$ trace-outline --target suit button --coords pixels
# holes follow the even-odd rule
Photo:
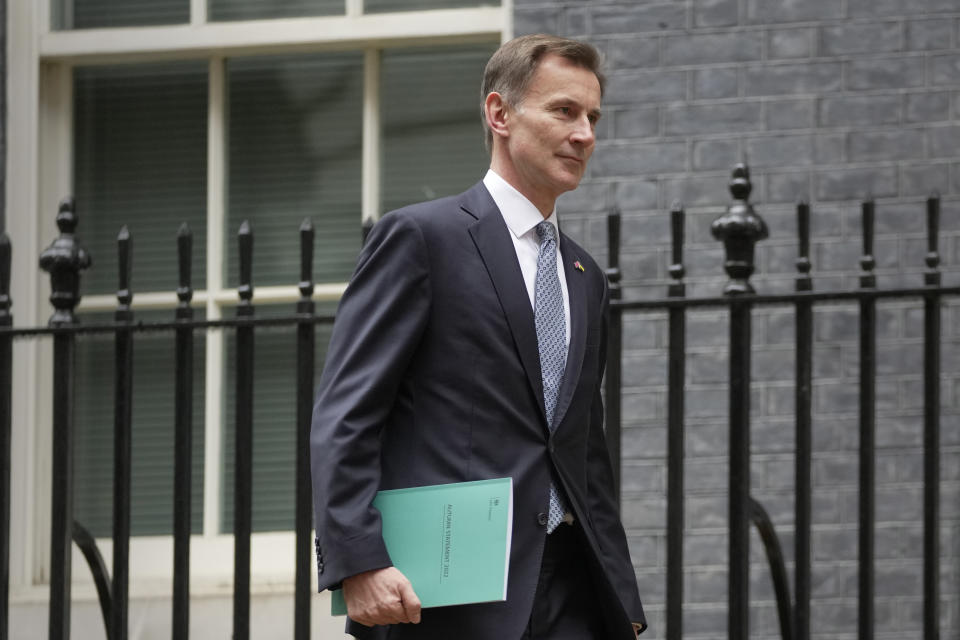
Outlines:
[[[321,561],[319,564],[318,562],[318,573],[321,574],[324,572],[324,565]]]
[[[537,520],[538,524],[542,526],[546,526],[548,521],[548,517],[546,513],[542,512],[537,514]]]

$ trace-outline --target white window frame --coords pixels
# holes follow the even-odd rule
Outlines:
[[[388,47],[496,42],[508,39],[512,31],[512,0],[502,0],[502,6],[363,15],[363,0],[345,0],[344,16],[207,23],[207,0],[190,0],[190,23],[185,25],[51,31],[51,0],[8,0],[8,138],[6,230],[14,246],[12,293],[16,326],[42,325],[50,315],[48,278],[37,269],[37,255],[58,234],[53,220],[59,198],[73,192],[72,144],[73,70],[74,66],[179,59],[208,60],[208,112],[206,288],[195,291],[193,306],[204,309],[209,320],[223,317],[224,308],[236,304],[238,292],[224,284],[225,217],[226,143],[225,121],[226,61],[228,57],[316,51],[364,51],[364,74],[361,217],[357,224],[379,217],[381,140],[379,114],[379,51]],[[14,384],[14,403],[11,589],[17,600],[44,599],[49,574],[50,410],[51,350],[48,341],[21,341],[14,347],[18,371]],[[209,332],[205,341],[206,397],[204,422],[205,454],[204,499],[202,534],[192,537],[191,586],[194,593],[228,593],[232,588],[232,534],[220,534],[222,389],[225,332]],[[131,539],[131,596],[169,594],[172,571],[172,536],[139,536]],[[292,589],[294,535],[291,531],[253,534],[251,568],[254,587],[261,590]],[[177,299],[173,291],[134,293],[133,309],[174,309]],[[293,285],[256,287],[256,304],[296,302],[300,293]],[[76,597],[96,597],[82,555],[74,551]],[[83,311],[110,311],[116,307],[114,295],[85,296],[78,308]],[[347,283],[317,283],[314,300],[338,300]],[[110,538],[97,541],[108,567],[112,558]],[[81,202],[79,230],[82,238],[83,214]]]

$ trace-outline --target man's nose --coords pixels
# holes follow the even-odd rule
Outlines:
[[[595,133],[593,125],[587,116],[585,116],[577,119],[571,134],[571,141],[584,146],[591,146],[595,141]]]

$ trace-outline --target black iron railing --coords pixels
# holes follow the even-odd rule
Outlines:
[[[876,301],[883,299],[921,299],[924,306],[924,552],[924,640],[939,639],[939,442],[940,312],[943,298],[960,295],[960,287],[941,285],[938,248],[939,196],[927,200],[928,249],[923,287],[878,289],[873,269],[874,202],[862,204],[863,251],[859,288],[842,291],[814,291],[809,256],[809,206],[804,202],[797,206],[799,248],[794,293],[759,295],[750,284],[754,244],[766,236],[766,226],[749,204],[750,185],[748,168],[741,164],[734,170],[730,188],[734,203],[713,224],[714,235],[725,243],[725,269],[730,278],[722,296],[686,298],[682,257],[684,214],[679,204],[671,210],[672,250],[671,279],[666,299],[625,300],[620,291],[618,213],[609,220],[611,303],[611,331],[606,384],[608,440],[618,444],[621,437],[621,330],[624,314],[664,311],[668,314],[667,501],[666,637],[670,640],[682,639],[684,499],[684,421],[685,319],[688,309],[725,307],[729,316],[729,468],[728,631],[730,640],[747,640],[749,604],[749,529],[755,525],[766,550],[774,587],[782,639],[809,640],[811,585],[811,382],[813,343],[812,314],[815,304],[834,300],[859,303],[860,356],[859,361],[859,462],[858,640],[871,640],[875,629],[874,604]],[[794,595],[790,596],[785,563],[776,532],[764,509],[750,494],[750,395],[751,315],[754,308],[786,304],[794,307],[796,339],[795,406],[795,552]],[[619,479],[619,455],[612,457]]]
[[[935,196],[927,202],[928,248],[923,286],[878,290],[873,272],[873,203],[863,204],[864,244],[860,287],[842,291],[814,291],[809,254],[809,205],[797,206],[799,248],[794,293],[757,295],[750,284],[755,243],[766,235],[766,226],[749,203],[750,183],[747,167],[736,167],[731,185],[733,202],[713,226],[714,235],[725,243],[728,282],[722,296],[687,298],[683,260],[684,210],[676,204],[670,213],[673,242],[667,296],[657,300],[624,299],[619,265],[620,215],[609,216],[609,279],[611,304],[606,383],[608,442],[618,481],[620,476],[622,341],[624,314],[665,312],[668,318],[667,411],[667,559],[666,638],[682,638],[684,501],[684,418],[687,313],[692,309],[721,308],[729,314],[729,638],[743,640],[749,635],[749,528],[755,525],[766,550],[777,601],[781,635],[786,640],[809,640],[811,585],[811,391],[814,306],[836,300],[860,305],[860,462],[859,639],[869,640],[874,628],[873,606],[876,306],[878,300],[912,298],[924,301],[924,639],[938,640],[939,482],[939,353],[941,304],[944,297],[960,295],[960,287],[941,286],[937,245],[939,201]],[[192,235],[185,225],[177,232],[178,267],[177,305],[169,322],[138,321],[131,309],[132,239],[124,228],[118,237],[119,283],[114,321],[81,325],[75,319],[80,273],[91,261],[74,236],[77,219],[72,201],[65,200],[57,216],[60,235],[41,256],[41,266],[50,272],[54,312],[47,327],[13,328],[10,295],[10,242],[0,235],[0,640],[7,640],[9,568],[12,340],[46,335],[53,338],[53,418],[49,638],[59,640],[70,636],[71,544],[78,544],[93,574],[110,640],[127,638],[129,567],[133,353],[138,336],[147,332],[170,335],[175,353],[173,638],[188,638],[190,607],[190,566],[193,358],[195,333],[215,329],[232,330],[236,348],[235,477],[233,638],[249,638],[253,386],[255,382],[254,342],[259,327],[286,327],[296,333],[296,417],[294,637],[303,640],[310,636],[311,500],[308,447],[314,380],[315,326],[333,322],[331,315],[317,315],[312,298],[313,229],[307,220],[300,228],[300,299],[287,316],[256,317],[252,281],[253,233],[245,223],[238,236],[240,273],[237,313],[232,319],[196,320],[191,307]],[[755,309],[786,304],[795,309],[796,352],[795,389],[795,571],[792,597],[778,536],[763,506],[750,493],[751,319]],[[115,339],[113,545],[113,576],[108,576],[94,539],[74,520],[72,495],[74,346],[79,334],[112,335]]]

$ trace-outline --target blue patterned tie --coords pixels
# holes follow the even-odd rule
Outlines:
[[[552,433],[555,426],[553,419],[559,391],[563,378],[567,351],[565,315],[561,288],[557,270],[557,244],[554,225],[544,220],[537,225],[536,232],[540,239],[540,246],[535,284],[535,319],[547,422]],[[563,520],[566,509],[563,499],[555,484],[551,481],[549,499],[549,512],[546,532],[551,533]]]

